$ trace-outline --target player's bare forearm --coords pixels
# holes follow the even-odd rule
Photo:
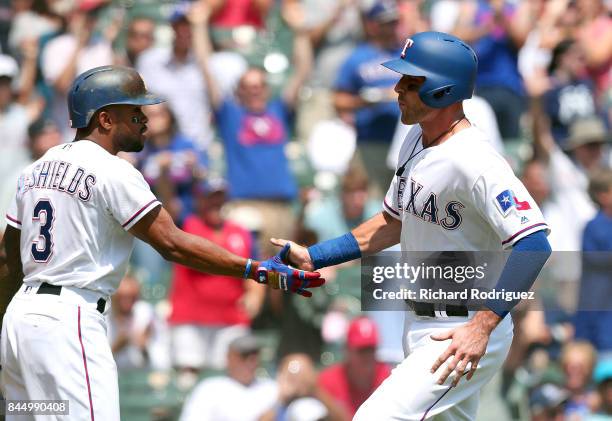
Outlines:
[[[8,226],[0,244],[0,275],[0,325],[10,301],[21,285],[23,280],[23,275],[21,258],[20,253],[20,231],[10,226]]]
[[[217,245],[203,238],[185,232],[176,227],[169,214],[162,206],[151,211],[135,224],[130,231],[136,237],[150,244],[167,260],[204,272],[237,277],[243,276],[247,260],[246,258],[236,255]],[[250,278],[253,278],[259,263],[255,261],[251,268]]]
[[[217,245],[201,237],[190,234],[177,229],[173,234],[174,237],[173,246],[169,248],[169,252],[164,256],[169,260],[192,268],[204,272],[237,277],[242,277],[244,272],[247,259],[241,256],[236,255]],[[250,272],[254,275],[257,266],[257,262],[255,262]]]
[[[394,245],[400,243],[401,229],[402,225],[400,221],[394,218],[384,211],[377,214],[357,227],[352,232],[359,245],[359,247],[363,255],[367,255],[376,253]]]
[[[502,318],[491,310],[482,310],[477,312],[470,322],[474,325],[480,327],[490,335],[492,331],[496,328],[499,323],[501,322]]]

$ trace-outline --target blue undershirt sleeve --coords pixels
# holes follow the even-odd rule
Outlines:
[[[541,230],[528,235],[516,242],[505,265],[495,288],[496,292],[502,290],[516,292],[524,292],[529,291],[550,255],[552,251],[544,230]],[[501,317],[505,317],[510,311],[520,300],[511,300],[513,301],[497,300],[488,300],[485,305],[491,310]]]

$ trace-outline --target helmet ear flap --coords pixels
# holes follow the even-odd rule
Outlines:
[[[436,90],[432,93],[432,96],[436,99],[440,99],[446,95],[448,95],[452,92],[453,86],[448,86],[446,87],[440,88]]]
[[[457,102],[454,94],[457,87],[453,84],[443,86],[422,93],[421,98],[425,104],[431,107],[436,108],[440,108],[445,107],[455,102]]]

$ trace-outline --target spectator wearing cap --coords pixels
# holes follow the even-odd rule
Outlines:
[[[612,359],[608,358],[604,358],[599,361],[596,366],[594,372],[593,379],[597,387],[597,392],[598,394],[596,407],[592,414],[586,417],[585,416],[585,421],[609,421],[612,417]]]
[[[453,32],[457,36],[471,44],[478,57],[479,62],[476,83],[476,93],[488,101],[495,113],[503,139],[518,138],[520,133],[520,119],[525,103],[524,97],[525,91],[518,67],[518,52],[525,42],[533,26],[528,2],[513,2],[505,0],[493,1],[480,0],[473,2],[466,2]]]
[[[597,214],[586,226],[583,236],[583,271],[579,295],[579,311],[575,316],[576,337],[591,342],[601,354],[612,354],[612,338],[610,334],[610,326],[612,322],[612,309],[610,298],[612,294],[612,260],[609,255],[612,250],[612,169],[596,171],[591,178],[589,186],[589,193],[600,209]]]
[[[220,61],[218,55],[212,54],[205,60],[200,60],[194,50],[201,35],[197,30],[198,24],[194,23],[199,11],[205,10],[206,14],[210,13],[206,2],[187,2],[177,4],[169,18],[174,35],[171,47],[160,46],[152,48],[140,55],[135,65],[150,90],[165,97],[169,106],[176,117],[179,129],[185,135],[194,140],[201,150],[206,151],[213,137],[211,108],[208,89],[203,75],[210,74],[214,77],[234,79],[221,85],[230,86],[234,84],[237,77],[246,67],[245,60],[234,54],[230,65],[225,61]]]
[[[566,150],[569,152],[578,168],[583,172],[584,181],[582,185],[587,186],[587,173],[598,169],[604,166],[604,146],[610,141],[610,134],[603,121],[597,117],[591,117],[575,121],[570,127],[569,136],[567,143]]]
[[[76,3],[75,7],[68,15],[67,31],[46,43],[41,53],[41,70],[45,83],[52,88],[53,93],[49,104],[51,116],[62,131],[66,139],[70,138],[73,132],[69,127],[69,120],[67,102],[67,93],[75,76],[89,69],[100,66],[113,64],[112,42],[117,32],[109,30],[103,34],[95,30],[99,15],[108,2],[104,0],[84,0]]]
[[[556,218],[562,229],[557,231],[563,235],[552,234],[551,243],[554,251],[565,250],[576,251],[581,249],[581,236],[585,225],[595,214],[594,204],[587,194],[588,180],[587,173],[603,166],[604,151],[603,147],[607,140],[608,134],[602,121],[596,117],[578,120],[570,126],[570,135],[565,148],[566,153],[556,144],[551,132],[549,120],[541,108],[542,104],[539,99],[534,99],[532,106],[534,125],[534,150],[536,159],[540,161],[545,169],[546,178],[550,189],[550,198],[556,209]]]
[[[204,72],[211,103],[215,111],[215,118],[219,134],[225,148],[228,181],[231,187],[230,192],[231,203],[228,210],[231,217],[248,209],[253,210],[261,216],[260,239],[259,246],[263,255],[272,255],[278,252],[268,239],[282,234],[292,236],[295,218],[291,204],[297,195],[297,186],[285,154],[285,148],[290,139],[291,128],[299,91],[311,68],[311,47],[306,32],[300,29],[298,19],[291,24],[296,32],[294,39],[294,72],[279,97],[272,97],[268,84],[266,71],[259,68],[249,68],[240,78],[234,95],[224,94],[210,72]],[[210,13],[201,5],[191,16],[198,33],[197,54],[201,62],[206,62],[210,56],[211,48],[206,29]]]
[[[551,61],[548,67],[551,87],[544,95],[544,109],[550,120],[552,134],[556,142],[564,149],[567,145],[570,125],[575,122],[595,115],[597,111],[595,99],[595,86],[593,82],[586,74],[586,60],[580,44],[571,39],[561,41],[553,50]]]
[[[376,183],[382,187],[388,181],[389,171],[385,166],[385,157],[391,141],[399,114],[396,102],[397,96],[393,89],[398,77],[380,65],[381,62],[397,57],[400,53],[401,47],[396,31],[399,20],[399,15],[395,1],[379,0],[363,13],[363,18],[366,40],[358,45],[339,68],[334,85],[334,106],[340,115],[348,115],[355,125],[361,157]]]
[[[533,388],[529,395],[530,421],[565,421],[564,411],[564,407],[570,395],[568,391],[553,383],[544,383]]]
[[[275,404],[277,393],[277,386],[273,380],[257,377],[256,372],[259,367],[261,347],[256,337],[248,334],[235,339],[230,343],[227,353],[227,369],[225,375],[208,378],[204,380],[196,386],[186,401],[179,421],[255,421]]]
[[[180,265],[174,265],[171,290],[169,297],[172,309],[169,318],[171,329],[173,364],[183,371],[197,372],[204,367],[218,369],[225,367],[225,355],[231,339],[248,331],[251,319],[258,313],[266,290],[252,281],[217,275],[205,274]],[[252,236],[247,230],[223,218],[221,210],[227,199],[227,183],[219,179],[212,179],[199,184],[195,191],[195,204],[196,212],[185,219],[182,228],[185,232],[202,237],[239,255],[244,256],[254,255]]]
[[[344,362],[329,367],[321,372],[318,382],[320,386],[343,406],[350,419],[356,412],[359,407],[390,374],[391,370],[389,366],[376,360],[376,351],[378,344],[378,330],[375,324],[370,319],[363,317],[358,317],[351,322],[348,329],[344,358]]]

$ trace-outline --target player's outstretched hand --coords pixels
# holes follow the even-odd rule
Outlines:
[[[287,258],[290,246],[290,244],[286,244],[280,252],[275,256],[267,260],[260,262],[257,270],[256,281],[263,284],[268,284],[274,289],[280,289],[296,293],[305,297],[311,297],[312,293],[306,289],[322,286],[325,282],[325,279],[320,277],[320,273],[301,270],[296,269],[283,263]]]
[[[282,239],[271,238],[270,240],[272,244],[283,248],[279,254],[283,263],[291,265],[300,269],[310,271],[314,270],[314,266],[307,248],[300,245],[294,242]]]
[[[455,387],[470,365],[467,375],[467,381],[472,378],[477,368],[479,361],[484,354],[487,346],[490,334],[490,330],[472,320],[464,325],[440,334],[431,335],[432,340],[443,341],[451,339],[451,343],[441,356],[437,359],[431,369],[432,374],[436,372],[449,358],[454,357],[446,366],[438,380],[438,384],[443,384],[449,376],[454,372],[454,377],[451,385]]]

